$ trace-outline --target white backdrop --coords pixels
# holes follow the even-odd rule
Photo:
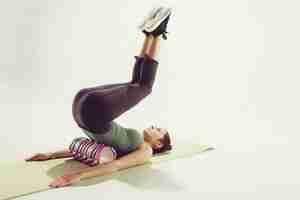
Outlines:
[[[175,140],[191,140],[215,146],[219,152],[224,152],[214,161],[220,167],[228,162],[235,162],[235,167],[246,162],[249,169],[242,169],[237,177],[246,173],[256,189],[257,180],[252,176],[262,177],[266,176],[264,180],[272,186],[269,192],[273,193],[279,185],[286,188],[281,194],[292,189],[294,198],[299,184],[299,138],[300,97],[299,92],[300,52],[299,1],[259,0],[163,1],[113,1],[47,0],[7,1],[1,0],[0,5],[0,85],[1,98],[0,111],[1,129],[0,136],[2,155],[1,160],[21,159],[37,152],[45,152],[59,150],[67,147],[72,139],[83,134],[72,119],[71,104],[75,94],[79,89],[98,85],[128,81],[131,77],[135,56],[140,52],[144,37],[136,28],[152,6],[165,3],[173,8],[174,12],[169,23],[168,32],[168,40],[162,42],[159,57],[159,67],[153,93],[131,110],[115,120],[127,127],[132,127],[142,130],[152,124],[167,128]],[[233,159],[229,161],[229,155],[239,155],[241,160]],[[226,184],[229,180],[225,176],[222,183]]]

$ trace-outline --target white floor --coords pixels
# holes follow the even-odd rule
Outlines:
[[[254,152],[226,152],[226,149],[221,146],[214,150],[190,158],[171,161],[155,165],[150,168],[142,168],[138,170],[135,175],[125,180],[111,180],[92,186],[84,187],[60,188],[17,199],[27,200],[52,199],[59,198],[81,199],[87,197],[105,199],[115,199],[120,198],[141,199],[165,198],[174,199],[261,199],[271,199],[275,200],[288,199],[299,199],[300,195],[299,188],[300,184],[299,169],[299,165],[294,165],[297,158],[296,151],[292,146],[276,145],[265,145]]]

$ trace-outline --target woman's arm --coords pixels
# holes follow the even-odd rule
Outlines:
[[[25,161],[44,161],[52,159],[64,158],[68,157],[72,157],[72,155],[69,151],[68,149],[64,149],[66,150],[56,151],[58,152],[42,153],[37,153],[32,156],[28,158],[25,158]]]
[[[72,153],[68,150],[70,149],[65,149],[63,150],[50,153],[51,159],[55,159],[62,158],[72,157]]]
[[[80,179],[90,178],[90,177],[106,175],[106,174],[110,174],[119,170],[128,168],[133,166],[140,165],[148,161],[149,161],[152,156],[152,148],[146,143],[142,143],[138,148],[138,149],[133,152],[126,155],[118,159],[108,163],[98,165],[94,167],[85,168],[78,171]]]

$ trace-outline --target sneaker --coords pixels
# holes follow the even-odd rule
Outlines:
[[[150,25],[150,24],[154,22],[154,20],[157,15],[163,8],[162,6],[158,7],[154,7],[144,19],[142,23],[138,26],[138,29],[143,30],[145,27]],[[148,23],[149,25],[147,25]]]
[[[171,13],[171,9],[169,8],[163,8],[157,13],[153,19],[148,21],[143,28],[143,30],[142,32],[147,35],[147,36],[152,35],[156,37],[160,35],[163,35],[163,39],[165,39],[166,41],[167,38],[165,34],[169,32],[166,31],[167,26]]]

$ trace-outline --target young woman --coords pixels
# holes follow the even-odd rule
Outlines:
[[[87,136],[98,144],[101,143],[107,145],[105,152],[101,154],[105,162],[95,166],[84,168],[70,174],[66,174],[55,179],[49,186],[54,187],[66,186],[86,178],[108,174],[129,167],[142,164],[146,162],[151,158],[153,154],[164,152],[172,149],[168,130],[152,126],[143,130],[143,136],[136,129],[130,128],[124,128],[113,120],[134,106],[151,93],[155,78],[158,66],[157,56],[160,42],[160,35],[166,40],[167,26],[171,13],[171,8],[159,7],[153,9],[143,23],[139,27],[146,36],[139,56],[135,56],[136,61],[134,67],[131,82],[112,84],[82,89],[75,95],[72,107],[72,111],[74,119],[77,124]],[[25,160],[27,161],[37,161],[61,158],[72,157],[73,155],[69,149],[64,150],[51,153],[39,153]],[[116,151],[117,157],[113,155]]]

